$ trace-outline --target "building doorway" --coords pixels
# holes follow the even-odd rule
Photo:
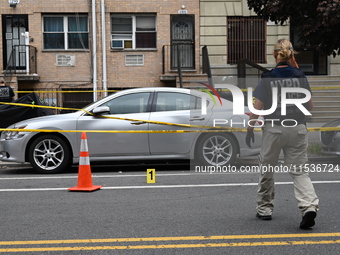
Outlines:
[[[28,15],[2,15],[2,22],[3,54],[3,70],[13,69],[18,70],[26,70],[26,52],[27,48],[25,45],[25,37],[22,33],[28,32]]]
[[[178,58],[178,52],[179,50],[180,62],[181,68],[185,70],[191,70],[195,69],[195,56],[194,33],[194,16],[192,15],[178,14],[180,15],[172,15],[171,18],[171,69],[177,69]]]
[[[297,62],[299,66],[304,72],[305,74],[312,75],[327,75],[327,55],[322,54],[318,49],[306,46],[304,48],[299,41],[299,39],[298,34],[296,29],[291,27],[290,31],[291,37],[290,39],[293,44],[294,48],[294,50],[298,52],[298,53],[295,57]]]

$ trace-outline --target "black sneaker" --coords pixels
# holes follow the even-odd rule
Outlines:
[[[300,224],[300,228],[302,229],[306,229],[310,228],[315,225],[315,221],[314,220],[316,217],[316,212],[314,211],[309,211],[307,212],[306,212],[302,219],[301,223]]]
[[[261,219],[262,220],[272,220],[272,216],[270,215],[261,215],[258,213],[257,212],[256,217],[257,217]]]

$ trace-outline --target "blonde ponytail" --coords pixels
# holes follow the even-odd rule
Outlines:
[[[274,47],[274,56],[278,58],[278,60],[284,62],[288,61],[293,57],[294,53],[296,53],[293,49],[293,47],[290,41],[286,39],[281,39],[279,40],[278,40]]]

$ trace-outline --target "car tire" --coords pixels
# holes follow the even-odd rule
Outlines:
[[[237,154],[237,144],[232,136],[228,134],[214,133],[206,134],[201,137],[198,142],[196,146],[196,153],[195,158],[197,158],[196,163],[206,166],[218,166],[216,165],[222,166],[231,164],[235,161]]]
[[[47,173],[52,174],[61,172],[71,165],[71,154],[70,149],[67,143],[63,139],[56,135],[49,134],[40,136],[33,141],[29,148],[28,155],[29,161],[35,170],[40,173]]]

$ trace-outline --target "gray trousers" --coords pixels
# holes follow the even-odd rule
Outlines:
[[[292,178],[294,183],[294,191],[298,204],[298,206],[303,216],[307,211],[317,211],[318,209],[319,200],[316,194],[308,173],[304,166],[308,160],[307,153],[308,139],[306,126],[301,124],[294,127],[284,127],[277,125],[271,126],[273,124],[269,123],[265,125],[263,132],[262,146],[259,158],[260,176],[257,195],[257,212],[261,215],[271,215],[274,207],[273,202],[275,193],[274,188],[274,175],[275,171],[288,171]],[[284,168],[276,166],[282,149],[284,156]]]

